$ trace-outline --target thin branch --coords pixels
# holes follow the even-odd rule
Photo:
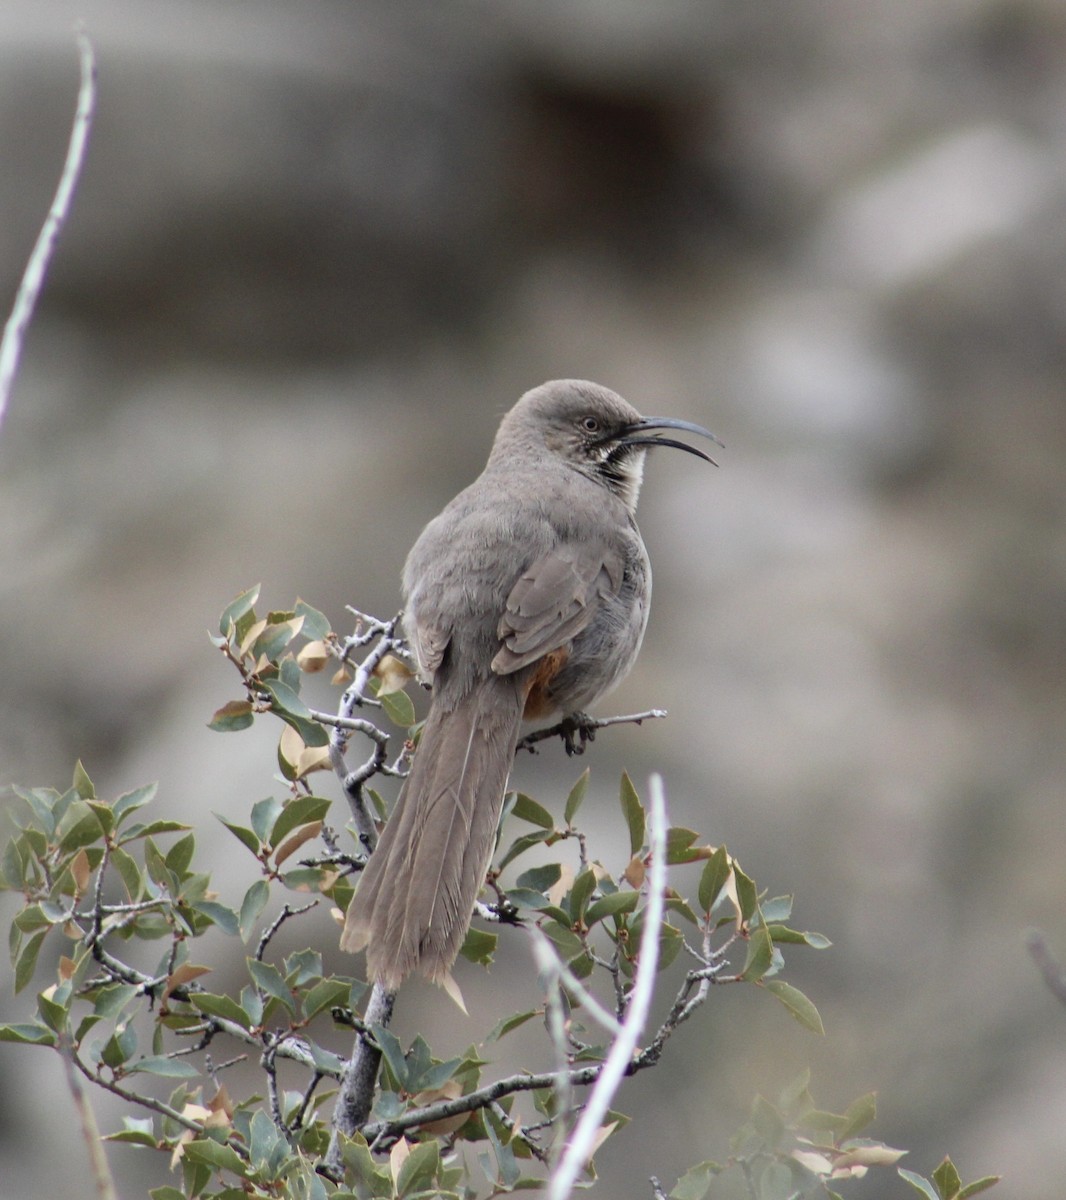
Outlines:
[[[622,1032],[622,1026],[615,1016],[605,1009],[580,980],[559,958],[547,936],[537,926],[530,926],[529,930],[534,942],[535,957],[541,974],[553,976],[551,983],[564,986],[577,1000],[584,1010],[612,1035],[617,1036]]]
[[[69,1089],[80,1120],[82,1133],[87,1149],[96,1186],[96,1191],[101,1200],[118,1200],[117,1193],[95,1117],[78,1075],[76,1054],[73,1046],[66,1035],[60,1035],[58,1049],[63,1060]]]
[[[84,160],[96,99],[96,66],[92,44],[82,29],[77,35],[80,64],[80,82],[76,108],[65,161],[54,198],[22,276],[0,345],[0,424],[4,417],[18,368],[25,336],[30,324],[49,264],[68,214]]]
[[[101,1074],[91,1071],[76,1054],[72,1054],[70,1060],[82,1075],[90,1081],[124,1100],[138,1105],[177,1122],[181,1126],[199,1134],[204,1132],[204,1124],[187,1117],[171,1106],[150,1096],[140,1094],[123,1087],[115,1081],[104,1078]]]
[[[1066,972],[1051,953],[1043,934],[1037,930],[1029,930],[1026,936],[1026,944],[1031,956],[1039,969],[1048,988],[1059,1001],[1066,1004]]]
[[[552,1071],[535,1074],[517,1074],[508,1076],[451,1100],[438,1101],[417,1109],[412,1109],[393,1119],[370,1122],[361,1127],[361,1131],[368,1142],[381,1142],[398,1136],[409,1130],[486,1107],[508,1095],[554,1087],[558,1073]],[[568,1074],[569,1084],[574,1087],[586,1086],[595,1082],[604,1064],[594,1063],[570,1070]],[[631,1074],[641,1068],[635,1063],[626,1073]]]
[[[650,1008],[658,966],[659,941],[664,912],[664,894],[666,879],[665,853],[667,822],[662,779],[658,774],[651,776],[649,794],[649,849],[650,853],[649,890],[636,976],[622,1029],[616,1038],[583,1113],[565,1149],[561,1160],[549,1183],[548,1200],[568,1200],[578,1175],[591,1156],[601,1124],[621,1080],[633,1063],[633,1057]]]
[[[586,717],[577,725],[577,732],[586,731],[586,736],[593,731],[620,724],[634,724],[639,726],[646,720],[666,718],[667,713],[664,709],[652,709],[640,713],[621,715],[603,718],[592,718]],[[572,745],[572,738],[575,731],[574,723],[567,717],[552,726],[533,731],[519,739],[515,749],[516,754],[524,750],[532,752],[535,745],[543,741],[558,737],[570,740],[568,744]]]
[[[284,904],[277,917],[264,931],[258,942],[254,958],[261,961],[269,943],[283,923],[290,918],[308,911],[318,905],[319,901],[315,899],[297,908],[292,908],[288,903]]]

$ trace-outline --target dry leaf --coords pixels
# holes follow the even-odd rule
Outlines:
[[[86,851],[83,847],[77,852],[72,861],[70,867],[78,896],[83,895],[87,889],[91,876],[91,871]]]
[[[303,672],[310,674],[319,672],[324,669],[330,660],[330,655],[325,642],[318,640],[307,643],[299,652],[296,657],[297,664]]]
[[[623,872],[622,877],[635,890],[640,890],[643,885],[646,873],[646,866],[644,858],[639,855],[634,855]]]
[[[163,995],[164,999],[172,993],[174,989],[210,972],[211,968],[187,963],[178,967],[168,976]]]
[[[390,654],[385,654],[375,668],[373,674],[380,680],[379,695],[402,691],[410,679],[414,678],[414,672],[399,658]]]
[[[462,1093],[462,1086],[456,1079],[450,1079],[440,1088],[422,1092],[413,1097],[413,1102],[420,1107],[442,1100],[457,1099]],[[465,1112],[420,1126],[420,1130],[437,1135],[446,1135],[454,1133],[468,1121],[473,1113]]]
[[[279,866],[301,846],[318,835],[324,825],[320,819],[303,826],[281,844],[274,853],[275,864]]]

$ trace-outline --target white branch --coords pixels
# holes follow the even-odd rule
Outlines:
[[[650,1009],[658,963],[659,942],[664,910],[666,871],[665,856],[667,823],[662,779],[658,774],[651,776],[649,794],[649,847],[650,851],[649,892],[635,981],[625,1019],[549,1185],[548,1200],[568,1200],[579,1173],[592,1154],[601,1124],[621,1080],[631,1064]]]
[[[84,31],[77,32],[81,76],[76,109],[65,162],[53,201],[22,276],[0,344],[0,423],[2,423],[17,372],[23,344],[50,261],[69,210],[83,163],[95,105],[95,59],[92,45]]]

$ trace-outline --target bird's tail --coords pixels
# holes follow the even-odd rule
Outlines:
[[[447,707],[443,696],[435,700],[397,804],[364,871],[348,910],[341,939],[341,949],[354,952],[366,947],[368,974],[392,991],[414,970],[439,983],[449,973],[466,935],[475,902],[490,861],[524,704],[521,686],[513,676],[491,676],[453,706]]]

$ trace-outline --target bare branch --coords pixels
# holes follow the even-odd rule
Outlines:
[[[2,423],[18,369],[25,336],[30,324],[49,264],[68,214],[84,160],[96,99],[96,67],[92,44],[83,30],[77,32],[81,77],[76,108],[65,161],[54,198],[24,271],[0,345],[0,423]]]
[[[71,1093],[75,1108],[79,1115],[83,1139],[86,1145],[96,1186],[96,1192],[101,1200],[118,1200],[115,1186],[94,1114],[78,1074],[76,1053],[67,1035],[60,1035],[58,1049],[63,1060],[69,1089]]]
[[[569,747],[573,747],[573,736],[575,732],[583,733],[583,740],[592,740],[592,731],[620,724],[634,724],[639,726],[646,720],[666,718],[667,713],[664,709],[651,709],[640,713],[614,716],[603,718],[592,718],[585,716],[575,724],[570,718],[566,718],[549,727],[531,732],[520,739],[516,745],[516,754],[524,750],[534,752],[533,747],[540,742],[556,737],[562,737]],[[575,746],[569,753],[581,753]]]
[[[1066,1004],[1066,972],[1058,961],[1051,953],[1043,934],[1037,930],[1029,930],[1026,936],[1026,944],[1031,956],[1038,967],[1048,988],[1059,1001]]]
[[[658,966],[659,941],[664,912],[664,895],[666,879],[665,855],[667,823],[662,779],[658,774],[651,776],[649,794],[649,839],[650,863],[647,906],[635,980],[625,1018],[576,1127],[565,1149],[561,1160],[549,1183],[548,1200],[568,1200],[579,1173],[592,1154],[596,1137],[621,1079],[632,1066],[634,1054],[650,1008]]]

